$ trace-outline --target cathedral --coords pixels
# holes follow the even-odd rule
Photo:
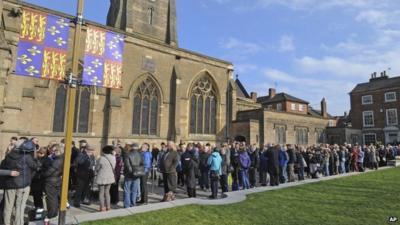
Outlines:
[[[228,62],[179,48],[176,26],[176,11],[175,0],[111,0],[107,18],[107,26],[86,20],[80,45],[84,46],[86,26],[90,26],[119,33],[125,36],[125,48],[123,59],[122,89],[108,89],[84,86],[78,87],[77,92],[73,140],[85,139],[99,148],[115,139],[154,143],[164,142],[168,140],[187,142],[194,141],[217,143],[226,141],[229,136],[232,100],[229,96],[234,89],[232,80],[233,65]],[[44,145],[53,140],[58,141],[65,137],[66,122],[67,89],[64,83],[58,81],[16,76],[14,72],[21,20],[21,12],[23,8],[73,19],[72,16],[16,0],[3,0],[0,4],[2,14],[0,52],[1,67],[0,74],[0,148],[5,149],[11,136],[37,136]],[[72,48],[68,53],[67,67],[71,67]],[[71,22],[71,33],[69,41],[72,47],[74,26]],[[80,55],[83,61],[83,49]]]

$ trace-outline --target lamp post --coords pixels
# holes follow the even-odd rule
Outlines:
[[[68,198],[68,189],[69,183],[70,163],[71,159],[72,139],[74,118],[76,90],[76,85],[73,78],[78,76],[79,54],[80,40],[81,36],[81,32],[83,21],[83,12],[84,0],[78,0],[77,9],[77,13],[75,21],[74,43],[73,47],[72,68],[72,74],[69,74],[68,85],[68,99],[67,118],[67,122],[65,138],[65,147],[64,160],[62,182],[60,208],[58,225],[65,225],[66,221],[66,214]]]

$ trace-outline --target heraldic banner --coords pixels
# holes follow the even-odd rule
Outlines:
[[[17,75],[24,76],[47,79],[63,80],[65,77],[66,64],[67,60],[68,40],[70,28],[68,19],[48,14],[42,13],[27,9],[23,9],[20,37],[18,47],[15,74]]]
[[[108,88],[121,89],[122,87],[122,66],[124,46],[124,40],[123,36],[110,31],[102,30],[88,25],[86,36],[86,40],[84,62],[84,69],[82,79],[82,85],[90,85]]]

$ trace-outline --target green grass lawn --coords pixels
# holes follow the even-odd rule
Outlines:
[[[273,191],[250,195],[246,201],[241,203],[222,206],[201,206],[193,205],[169,209],[109,220],[86,223],[88,225],[123,225],[138,224],[161,225],[219,224],[233,225],[231,224],[265,225],[269,224],[273,225],[290,224],[297,225],[326,224],[349,225],[375,225],[388,224],[388,216],[395,216],[400,217],[400,168],[396,168],[350,177]]]

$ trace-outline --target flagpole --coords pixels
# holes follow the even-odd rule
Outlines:
[[[74,125],[74,121],[76,90],[76,84],[71,83],[73,76],[78,77],[79,55],[80,42],[81,36],[81,32],[83,20],[83,12],[84,0],[78,0],[77,9],[77,13],[75,21],[75,27],[73,51],[72,64],[72,74],[69,75],[71,79],[68,79],[68,99],[67,118],[67,122],[65,138],[64,164],[62,180],[61,195],[59,218],[58,225],[65,225],[66,221],[66,214],[68,198],[68,191],[71,159],[72,141],[72,137]]]

